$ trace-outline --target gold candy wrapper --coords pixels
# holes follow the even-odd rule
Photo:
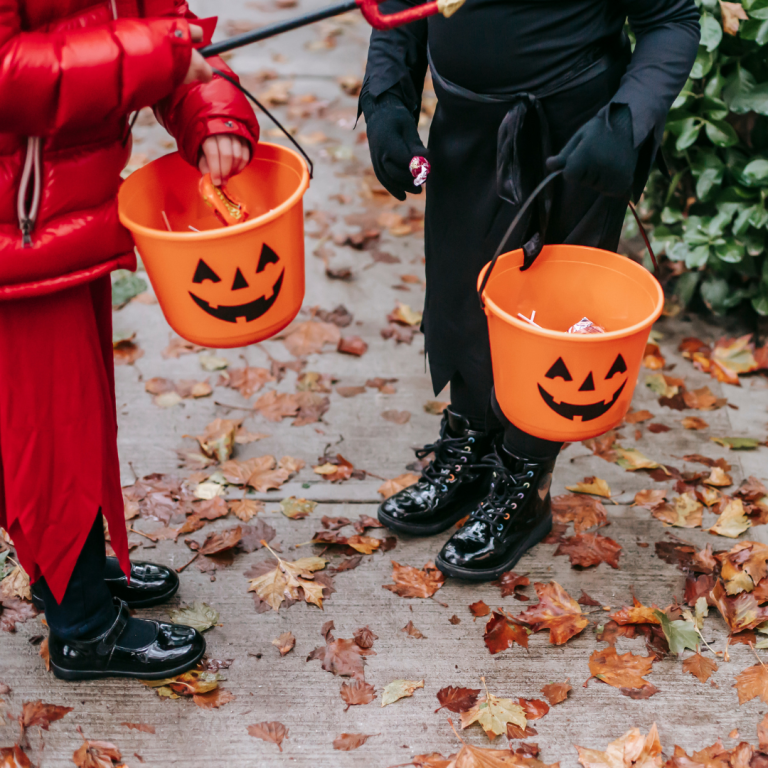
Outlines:
[[[199,191],[205,203],[209,205],[222,223],[227,226],[244,222],[249,218],[249,214],[244,204],[234,199],[226,189],[225,185],[215,186],[212,182],[209,174],[204,174],[199,183]]]

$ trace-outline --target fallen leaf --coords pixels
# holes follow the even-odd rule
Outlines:
[[[407,634],[407,635],[416,639],[426,639],[426,636],[419,630],[414,626],[412,621],[409,621],[407,625],[400,630]]]
[[[247,727],[248,734],[253,737],[276,744],[282,753],[282,743],[284,739],[288,737],[288,730],[282,723],[274,722],[264,722],[252,725]]]
[[[364,673],[365,657],[377,654],[371,648],[372,642],[361,641],[358,637],[351,639],[337,639],[332,635],[333,621],[325,623],[322,634],[325,638],[326,644],[316,648],[307,656],[307,661],[316,660],[321,660],[322,669],[335,675],[351,677],[360,680],[364,680]],[[371,632],[369,636],[376,637]]]
[[[111,768],[118,765],[122,759],[120,750],[111,742],[99,741],[92,741],[88,740],[83,737],[83,743],[74,753],[72,757],[72,762],[79,768]]]
[[[472,613],[475,618],[482,617],[489,615],[490,609],[484,601],[481,600],[469,605],[469,609]]]
[[[399,679],[390,683],[384,688],[382,696],[382,707],[389,705],[402,698],[407,697],[412,697],[415,690],[420,688],[424,688],[424,680],[414,681]]]
[[[347,705],[346,712],[350,706],[367,704],[372,702],[376,696],[374,686],[362,680],[355,679],[350,682],[346,682],[341,685],[340,696]]]
[[[282,603],[287,599],[294,601],[302,600],[322,608],[323,593],[324,585],[314,580],[313,572],[324,569],[328,561],[319,557],[306,557],[292,562],[283,560],[272,553],[278,562],[276,567],[250,580],[248,591],[253,591],[274,610],[278,611]]]
[[[266,383],[275,381],[275,377],[268,369],[257,367],[246,366],[242,368],[230,369],[221,374],[217,382],[219,386],[224,386],[238,391],[243,397],[247,399],[260,390]]]
[[[618,611],[610,614],[610,618],[618,624],[623,626],[633,624],[660,624],[660,620],[656,614],[657,609],[655,605],[651,606],[645,606],[635,598],[633,598],[633,607],[624,607]]]
[[[610,487],[606,481],[597,477],[592,476],[590,477],[585,477],[583,481],[572,486],[566,486],[566,490],[576,493],[590,494],[608,498],[611,497]]]
[[[132,365],[145,354],[144,352],[134,340],[136,334],[133,334],[129,337],[113,341],[113,357],[115,365]]]
[[[0,612],[0,630],[7,632],[15,632],[17,623],[24,623],[28,620],[36,617],[38,613],[37,609],[29,602],[16,598],[5,598],[0,601],[2,609]]]
[[[332,323],[311,320],[289,327],[287,335],[283,338],[283,342],[290,354],[296,357],[305,357],[311,354],[320,353],[326,344],[338,345],[341,339],[341,335],[338,326]]]
[[[73,711],[73,707],[68,707],[44,703],[40,700],[30,702],[24,702],[23,704],[21,717],[19,719],[22,728],[40,727],[44,730],[48,730],[51,723],[61,719],[70,712]]]
[[[616,446],[615,449],[617,456],[616,463],[627,471],[634,471],[646,469],[654,469],[660,467],[659,463],[646,457],[646,456],[636,449],[626,449]]]
[[[741,437],[711,437],[712,441],[732,450],[751,450],[755,449],[761,444],[759,440],[753,438]]]
[[[219,687],[209,692],[201,694],[193,694],[192,698],[195,705],[203,709],[217,709],[236,699],[236,696],[229,691]]]
[[[362,386],[337,386],[336,391],[339,395],[345,398],[348,398],[363,394],[366,392],[366,388]]]
[[[554,645],[564,644],[567,640],[583,631],[589,623],[588,619],[582,613],[581,608],[557,582],[552,581],[548,584],[535,583],[534,588],[540,602],[518,615],[517,619],[530,626],[534,632],[544,629],[550,630],[550,643]]]
[[[450,403],[442,401],[431,400],[426,402],[423,407],[425,412],[432,415],[442,415],[446,408],[449,407]]]
[[[209,534],[198,551],[202,555],[210,556],[219,554],[233,548],[239,544],[242,538],[242,526],[236,526],[236,527]]]
[[[202,632],[217,625],[219,621],[219,615],[217,611],[207,604],[203,602],[195,602],[192,606],[176,609],[169,610],[169,616],[174,623],[190,626]]]
[[[372,735],[343,733],[334,739],[333,743],[333,747],[335,750],[350,751],[358,748],[364,744]]]
[[[337,348],[338,352],[355,356],[362,356],[368,349],[368,345],[360,336],[348,336],[340,339]]]
[[[183,355],[196,353],[204,350],[205,348],[183,339],[170,333],[170,340],[169,345],[161,352],[162,358],[167,359],[172,358],[176,359]]]
[[[759,697],[764,703],[768,703],[768,667],[761,663],[757,665],[749,667],[736,676],[736,681],[733,687],[737,689],[739,700],[739,706],[755,698]]]
[[[7,600],[11,600],[15,598],[29,601],[32,597],[29,577],[21,565],[16,565],[0,583],[0,597]]]
[[[530,585],[530,579],[525,575],[519,576],[512,571],[508,571],[501,574],[499,578],[490,584],[500,587],[502,598],[512,595],[519,600],[528,600],[527,596],[518,594],[517,590],[521,589]]]
[[[384,588],[402,597],[409,598],[430,598],[442,586],[445,580],[444,574],[435,567],[433,563],[428,563],[420,570],[410,566],[403,566],[391,560],[393,567],[392,577],[394,584],[383,585]]]
[[[244,522],[248,522],[256,515],[264,510],[264,503],[260,501],[242,498],[242,499],[228,502],[228,509],[239,519]]]
[[[745,514],[742,501],[738,498],[732,498],[724,505],[716,522],[708,531],[723,536],[731,538],[736,538],[746,531],[751,526],[751,522]]]
[[[589,595],[582,589],[581,594],[577,601],[580,605],[593,607],[602,605],[596,600]]]
[[[484,634],[484,641],[490,653],[495,654],[511,647],[515,643],[528,649],[528,633],[525,627],[515,623],[502,613],[495,611],[487,623]]]
[[[476,703],[481,689],[473,689],[449,686],[439,690],[436,695],[440,704],[435,713],[444,708],[456,713],[467,711],[473,707]]]
[[[624,417],[624,421],[629,424],[634,424],[643,422],[654,418],[653,414],[647,410],[641,410],[639,411],[633,411],[629,413]]]
[[[541,688],[541,692],[547,699],[552,706],[560,703],[566,700],[572,688],[569,683],[569,678],[564,682],[547,684]]]
[[[568,494],[556,496],[552,499],[552,510],[553,518],[556,523],[563,523],[574,522],[574,529],[577,534],[596,526],[601,526],[607,523],[607,515],[604,505],[599,500],[587,495]]]
[[[733,484],[732,477],[728,474],[720,467],[713,467],[709,476],[703,482],[707,485],[717,487],[727,487]]]
[[[669,646],[670,652],[679,656],[686,648],[697,652],[698,650],[700,637],[693,621],[687,620],[679,620],[671,621],[667,615],[658,609],[655,613],[660,622]]]
[[[523,708],[513,700],[497,697],[489,693],[486,688],[486,696],[482,698],[470,709],[461,713],[461,728],[465,729],[475,722],[479,723],[491,741],[507,731],[507,724],[511,723],[524,730],[528,724]]]
[[[278,648],[281,657],[284,656],[292,650],[295,646],[296,640],[293,634],[289,631],[283,633],[277,638],[272,641],[272,644]]]
[[[590,567],[604,562],[615,569],[619,568],[619,557],[623,547],[612,539],[596,533],[579,533],[563,540],[554,554],[568,556],[572,566]]]
[[[401,425],[407,423],[410,419],[411,415],[409,411],[388,410],[381,413],[382,418],[388,421]]]
[[[196,694],[205,694],[218,688],[218,682],[221,678],[220,673],[197,669],[193,669],[189,671],[171,678],[156,680],[141,680],[143,684],[155,690],[160,697],[169,698],[179,698],[183,696],[192,696]]]
[[[239,421],[217,418],[206,426],[203,434],[195,436],[203,453],[221,463],[227,461],[231,456],[234,449],[235,435],[240,425]]]
[[[227,358],[210,354],[201,354],[197,356],[201,367],[202,368],[207,371],[212,372],[226,369],[229,365]]]
[[[753,593],[744,592],[732,597],[727,595],[722,583],[718,580],[712,589],[709,596],[728,626],[732,633],[736,633],[752,629],[768,620],[768,607],[761,607]]]
[[[156,730],[154,726],[148,724],[134,723],[123,722],[121,725],[129,729],[147,733],[151,734],[155,734]]]
[[[419,326],[422,321],[422,312],[414,311],[409,305],[398,302],[396,307],[388,317],[387,319],[391,322],[407,326]]]
[[[388,499],[393,495],[414,484],[419,480],[421,476],[413,473],[405,473],[385,482],[378,488],[378,492],[384,499]]]
[[[651,671],[654,658],[651,654],[646,657],[635,655],[630,652],[620,655],[612,645],[603,649],[593,651],[589,660],[589,667],[592,676],[616,688],[626,688],[641,689],[649,683],[641,677]]]
[[[703,683],[707,682],[712,673],[719,668],[715,661],[703,656],[698,651],[685,659],[682,665],[683,671],[691,674]]]
[[[610,743],[605,752],[576,746],[579,756],[578,761],[586,768],[662,768],[662,750],[655,722],[646,737],[635,727],[616,740]]]
[[[317,502],[301,498],[291,497],[284,499],[280,503],[281,513],[290,519],[302,519],[310,515],[317,505]]]
[[[702,419],[694,416],[690,416],[682,419],[681,423],[684,428],[690,430],[699,430],[708,429],[709,427],[708,423]]]
[[[675,498],[672,502],[663,502],[652,508],[652,515],[666,524],[677,527],[689,528],[700,527],[703,519],[703,506],[697,499],[694,493],[687,492]]]
[[[18,743],[11,747],[0,747],[0,768],[35,768]]]

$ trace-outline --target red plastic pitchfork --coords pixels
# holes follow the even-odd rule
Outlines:
[[[392,14],[383,14],[379,9],[377,0],[345,0],[347,1],[326,8],[266,27],[239,35],[199,49],[201,54],[206,57],[217,55],[251,43],[256,42],[359,8],[370,25],[376,29],[385,30],[413,22],[440,13],[447,18],[454,14],[463,4],[465,0],[433,0]]]

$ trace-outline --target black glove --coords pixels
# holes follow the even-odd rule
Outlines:
[[[578,129],[559,154],[548,159],[546,165],[548,171],[563,169],[563,175],[568,181],[592,188],[607,196],[624,197],[630,193],[634,178],[639,152],[634,146],[631,111],[626,104],[609,106],[609,117],[603,114],[594,117]]]
[[[429,157],[418,133],[416,119],[399,98],[390,92],[386,92],[375,99],[366,94],[360,101],[366,119],[367,135],[373,167],[377,178],[390,194],[403,202],[406,198],[406,192],[417,194],[421,193],[421,187],[415,185],[409,166],[411,159],[415,156]]]

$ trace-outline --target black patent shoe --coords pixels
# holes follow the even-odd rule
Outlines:
[[[120,569],[116,558],[107,558],[106,573],[117,573],[116,577],[104,578],[112,596],[126,602],[131,609],[145,608],[166,602],[179,590],[179,578],[175,571],[164,566],[146,562],[132,562],[130,582]],[[44,611],[44,601],[31,585],[32,601],[38,610]]]
[[[125,647],[120,641],[130,618],[127,603],[115,599],[118,614],[111,628],[99,637],[89,640],[70,641],[56,636],[52,631],[49,635],[50,667],[57,678],[68,680],[98,679],[112,677],[124,677],[152,680],[176,676],[194,667],[204,655],[206,644],[201,634],[191,627],[163,622],[132,619],[154,626],[153,639],[140,648]]]
[[[388,498],[379,506],[378,517],[380,522],[391,530],[416,536],[428,536],[442,532],[467,515],[486,494],[490,473],[486,467],[476,469],[475,465],[492,449],[493,437],[489,432],[471,430],[467,419],[447,409],[444,414],[439,440],[416,451],[417,458],[423,458],[434,451],[434,458],[423,470],[419,481]]]
[[[517,457],[501,447],[497,453],[488,456],[484,461],[491,469],[492,477],[488,494],[473,510],[469,521],[449,539],[436,559],[436,565],[446,575],[456,578],[479,581],[492,580],[513,567],[524,553],[548,535],[552,526],[551,504],[549,491],[555,459],[542,462],[535,462]]]

